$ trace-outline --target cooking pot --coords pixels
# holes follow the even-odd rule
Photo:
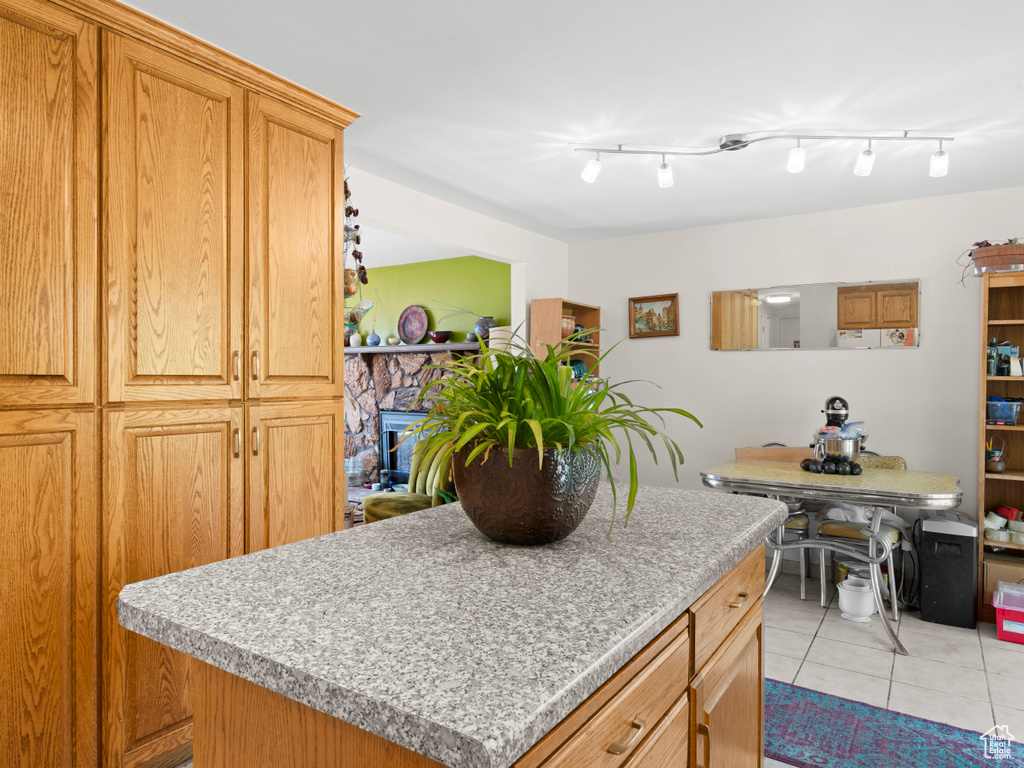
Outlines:
[[[861,445],[861,438],[842,439],[829,437],[825,435],[818,435],[815,450],[815,458],[834,457],[839,457],[848,462],[855,462],[860,455]]]

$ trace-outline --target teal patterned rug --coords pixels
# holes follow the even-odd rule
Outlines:
[[[773,680],[767,679],[765,683],[765,756],[799,768],[1024,768],[1024,744],[1010,739],[1007,731],[994,729],[985,735]],[[1023,740],[1024,734],[1011,734]]]

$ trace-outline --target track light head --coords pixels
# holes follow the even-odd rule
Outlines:
[[[659,167],[658,172],[658,182],[660,188],[668,188],[674,185],[673,173],[672,169],[665,161],[665,156],[662,154],[662,163]]]
[[[800,145],[800,141],[798,138],[797,146],[792,149],[789,154],[787,164],[787,171],[794,173],[799,173],[803,171],[805,166],[806,152]]]
[[[871,148],[871,141],[869,140],[867,149],[862,152],[858,158],[854,170],[854,174],[860,176],[869,176],[872,170],[875,159],[874,153]]]
[[[932,156],[930,162],[930,177],[941,177],[947,175],[949,163],[949,156],[942,148],[942,141],[940,141],[938,150]]]
[[[581,178],[588,183],[593,183],[596,179],[601,170],[600,153],[597,153],[595,157],[588,161],[581,174]]]

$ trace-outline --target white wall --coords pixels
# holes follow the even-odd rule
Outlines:
[[[564,297],[567,292],[567,244],[511,225],[422,193],[349,166],[347,173],[352,193],[352,202],[360,209],[360,221],[400,234],[462,249],[466,252],[511,264],[512,328],[518,327],[526,318],[530,301],[535,298]],[[366,252],[367,266],[373,266],[372,253]]]
[[[978,280],[969,277],[962,286],[956,258],[976,240],[1024,236],[1024,187],[837,211],[569,245],[569,298],[601,306],[607,346],[626,338],[601,365],[602,373],[614,380],[647,378],[664,388],[636,385],[629,389],[647,404],[670,405],[690,410],[705,423],[702,431],[683,419],[672,420],[669,430],[687,457],[680,478],[683,487],[701,488],[699,471],[731,458],[735,447],[777,441],[803,446],[825,419],[820,412],[828,395],[841,395],[849,401],[852,419],[867,421],[870,450],[903,455],[912,469],[951,473],[960,476],[965,510],[975,510],[980,298]],[[921,278],[920,349],[879,350],[710,351],[710,295],[712,291],[834,281],[856,281]],[[679,291],[681,336],[631,340],[627,338],[627,298]],[[664,456],[657,468],[649,458],[641,458],[640,482],[671,486],[673,477]]]

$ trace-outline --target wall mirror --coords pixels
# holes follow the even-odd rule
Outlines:
[[[915,348],[921,339],[918,315],[920,280],[911,280],[805,284],[713,292],[711,302],[711,350],[719,350]]]

